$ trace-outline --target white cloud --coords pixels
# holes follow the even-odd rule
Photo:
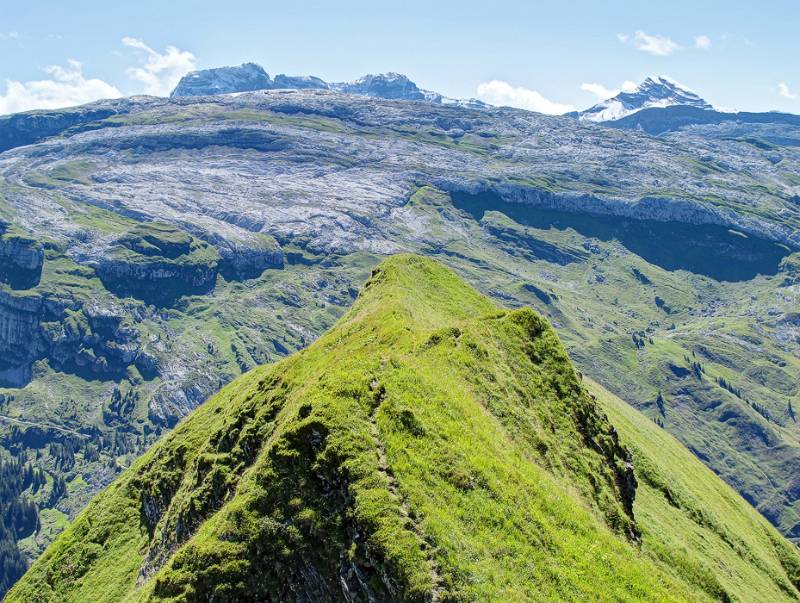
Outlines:
[[[0,115],[35,109],[54,109],[78,105],[100,99],[121,97],[121,93],[118,89],[102,80],[94,78],[87,79],[83,74],[81,63],[70,58],[66,67],[54,65],[46,67],[45,72],[52,78],[25,82],[6,80],[6,93],[0,96]]]
[[[626,34],[617,34],[618,40],[622,43],[632,42],[638,49],[651,54],[659,56],[668,56],[681,47],[678,44],[668,37],[660,35],[651,35],[641,30],[637,30],[634,34],[632,38]]]
[[[0,115],[36,109],[54,109],[78,105],[102,99],[122,97],[119,88],[100,79],[84,77],[82,63],[70,58],[65,66],[53,65],[43,68],[50,78],[24,82],[7,79],[5,93],[0,95]],[[139,39],[127,37],[121,41],[126,46],[144,53],[144,59],[139,67],[129,67],[127,74],[142,85],[138,92],[156,95],[168,95],[182,76],[195,68],[196,60],[191,52],[180,50],[173,46],[168,46],[163,54],[157,52]],[[15,32],[0,32],[0,40],[12,40],[21,37]]]
[[[142,40],[130,37],[124,37],[121,42],[126,46],[142,52],[145,58],[143,64],[138,67],[132,67],[127,70],[129,77],[143,84],[142,93],[158,96],[168,96],[183,75],[195,69],[197,59],[190,51],[182,51],[174,46],[168,46],[163,54],[159,53],[149,46]]]
[[[626,81],[621,84],[619,88],[607,88],[601,84],[595,83],[585,83],[581,84],[581,89],[590,93],[596,96],[598,100],[605,100],[616,96],[621,92],[631,92],[636,89],[637,85],[631,81]]]
[[[793,100],[798,100],[798,93],[792,92],[789,87],[785,82],[778,83],[778,90],[780,95],[785,98]]]
[[[514,87],[507,82],[498,80],[480,83],[477,89],[477,95],[481,100],[494,105],[515,107],[548,114],[562,114],[574,110],[573,105],[556,103],[545,98],[537,91],[519,87]]]
[[[699,35],[694,38],[694,43],[696,48],[705,50],[710,48],[712,46],[712,42],[709,36],[705,35]]]

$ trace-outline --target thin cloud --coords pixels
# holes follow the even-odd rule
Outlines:
[[[705,35],[699,35],[694,38],[694,44],[697,49],[707,50],[712,47],[712,42],[709,36]]]
[[[615,97],[621,92],[631,92],[635,90],[637,86],[633,81],[625,81],[617,88],[608,88],[601,84],[597,83],[582,83],[580,87],[583,90],[596,96],[600,101]]]
[[[778,85],[778,89],[780,96],[792,100],[798,100],[798,93],[792,92],[788,85],[784,82],[780,82]]]
[[[678,44],[668,37],[660,35],[651,35],[641,30],[637,30],[634,35],[634,43],[639,50],[658,56],[667,56],[671,54],[680,47]]]
[[[69,58],[66,67],[55,65],[48,66],[44,70],[51,78],[25,82],[6,80],[6,89],[4,94],[0,96],[0,115],[36,109],[54,109],[83,104],[100,99],[115,98],[122,96],[118,89],[105,81],[95,78],[88,78],[84,76],[81,63]]]
[[[20,36],[19,32],[15,31],[10,31],[6,32],[0,32],[0,40],[16,40],[20,38]]]
[[[499,80],[494,80],[479,84],[476,95],[482,100],[493,105],[514,107],[547,114],[561,114],[575,110],[572,105],[553,102],[546,98],[537,91],[521,87],[515,87],[507,82]]]
[[[668,56],[680,48],[680,46],[670,38],[666,36],[649,34],[642,30],[637,30],[632,37],[623,33],[617,34],[617,39],[624,44],[631,43],[639,50],[658,56]]]
[[[190,51],[183,51],[173,46],[167,46],[164,53],[159,53],[140,39],[129,37],[124,37],[121,43],[142,53],[144,61],[140,66],[127,68],[128,76],[142,85],[141,93],[157,96],[168,96],[183,76],[196,68],[196,58]]]

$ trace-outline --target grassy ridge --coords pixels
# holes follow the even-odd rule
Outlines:
[[[503,311],[432,260],[399,255],[384,262],[367,283],[351,312],[311,347],[277,364],[256,369],[228,386],[177,427],[89,506],[8,594],[8,601],[233,600],[341,599],[344,587],[356,596],[410,600],[617,600],[621,601],[740,600],[794,600],[800,557],[764,520],[671,437],[598,386],[599,405],[585,392],[550,324],[530,310]],[[633,507],[629,455],[616,433],[632,450],[640,485]]]

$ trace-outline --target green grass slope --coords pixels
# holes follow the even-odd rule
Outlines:
[[[96,498],[7,595],[7,601],[148,601],[338,600],[473,601],[796,601],[800,556],[766,521],[659,427],[592,383],[598,401],[584,388],[550,324],[529,309],[503,311],[437,263],[415,256],[396,256],[376,268],[353,307],[334,328],[307,349],[279,363],[249,372],[204,404]]]
[[[718,600],[763,601],[797,600],[800,575],[797,548],[786,540],[754,509],[665,430],[595,382],[588,381],[589,388],[620,435],[621,442],[631,450],[638,480],[634,514],[642,533],[642,551],[651,558],[661,561],[674,576],[688,580]]]

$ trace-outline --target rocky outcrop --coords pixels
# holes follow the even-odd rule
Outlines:
[[[194,71],[184,76],[172,92],[170,97],[203,96],[274,88],[271,78],[261,66],[253,63],[245,63],[239,66],[217,68],[205,70]]]
[[[534,207],[574,214],[590,214],[659,222],[673,222],[694,225],[710,225],[736,229],[760,239],[780,243],[800,250],[800,230],[753,215],[744,215],[730,208],[716,207],[696,200],[655,196],[646,196],[634,201],[618,198],[582,193],[552,191],[537,187],[506,182],[491,186],[479,182],[469,183],[449,181],[439,183],[441,187],[456,194],[477,195],[485,193],[498,195],[498,200],[527,205]]]
[[[783,276],[783,286],[790,286],[800,284],[800,253],[796,253],[789,256],[782,261],[780,267],[780,271]]]
[[[26,289],[35,286],[40,281],[44,258],[44,252],[41,246],[35,239],[7,231],[0,222],[0,281],[8,284],[15,289]]]
[[[330,85],[318,77],[312,76],[289,76],[282,74],[274,76],[273,87],[277,89],[328,89]]]
[[[125,318],[125,314],[92,306],[81,306],[62,300],[49,299],[45,296],[13,293],[0,290],[0,387],[22,387],[31,379],[32,363],[45,358],[55,370],[89,376],[112,376],[124,374],[128,366],[139,363],[140,350],[139,332]]]
[[[213,247],[170,225],[153,223],[139,225],[117,240],[115,245],[97,267],[97,273],[107,289],[118,295],[134,297],[159,305],[167,304],[184,295],[206,293],[213,289],[216,281],[220,256]]]
[[[386,74],[366,75],[353,82],[331,84],[331,88],[344,93],[391,99],[416,100],[425,100],[425,94],[407,76],[391,72]]]
[[[368,74],[354,81],[329,83],[316,76],[290,76],[280,73],[273,80],[262,67],[254,63],[246,63],[239,66],[216,68],[191,72],[182,78],[170,96],[175,97],[209,96],[213,95],[281,89],[307,90],[311,89],[332,90],[347,94],[389,99],[423,101],[440,105],[455,105],[473,108],[484,108],[489,106],[476,99],[452,99],[435,92],[421,89],[405,75],[392,72],[381,74]]]
[[[39,324],[43,308],[42,298],[37,295],[17,295],[0,289],[0,387],[20,387],[30,379],[31,363],[43,352],[39,336]]]
[[[125,320],[124,316],[97,308],[85,307],[78,310],[65,309],[60,321],[41,323],[42,340],[45,344],[47,358],[56,370],[86,375],[110,376],[123,375],[128,366],[136,364],[140,350],[139,332]]]
[[[257,235],[248,241],[240,243],[220,241],[218,247],[221,258],[219,265],[220,273],[228,280],[240,280],[256,278],[269,268],[283,268],[285,260],[284,253],[275,239],[265,235]]]
[[[44,111],[35,111],[13,114],[8,116],[0,117],[0,152],[24,145],[28,145],[58,134],[69,128],[95,121],[101,120],[117,113],[117,109],[110,103],[101,102],[93,105],[64,110]]]

